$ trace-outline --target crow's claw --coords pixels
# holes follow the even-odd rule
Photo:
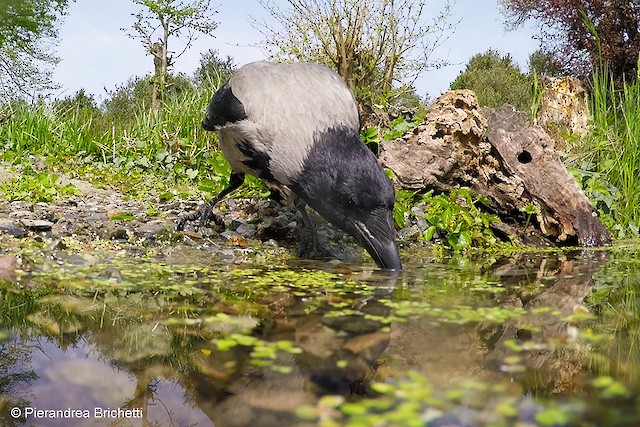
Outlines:
[[[208,222],[212,221],[218,226],[224,226],[223,220],[216,215],[212,212],[213,204],[209,201],[199,206],[197,210],[189,214],[184,215],[180,217],[177,221],[176,226],[176,231],[183,231],[184,227],[187,222],[195,221],[199,219],[198,223],[197,228],[202,228],[206,226]]]
[[[331,251],[320,242],[316,230],[304,227],[300,231],[300,244],[298,248],[298,257],[306,259],[311,259],[322,260],[335,258]]]

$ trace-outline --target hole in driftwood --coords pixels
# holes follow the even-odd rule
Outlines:
[[[525,164],[529,163],[532,161],[532,157],[530,153],[527,151],[525,150],[518,154],[517,159],[520,163]]]
[[[516,333],[516,338],[518,338],[520,340],[530,340],[533,336],[532,332],[528,330],[524,329],[518,329]]]

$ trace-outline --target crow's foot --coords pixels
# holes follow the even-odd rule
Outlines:
[[[298,257],[306,259],[330,259],[334,258],[334,254],[325,246],[320,243],[315,229],[310,229],[304,228],[300,230],[300,244],[298,248]]]
[[[213,204],[208,201],[199,206],[197,210],[189,214],[183,215],[177,220],[176,227],[176,231],[183,231],[185,225],[188,222],[199,220],[196,228],[202,228],[207,225],[208,222],[212,221],[219,227],[224,227],[224,221],[212,212]]]

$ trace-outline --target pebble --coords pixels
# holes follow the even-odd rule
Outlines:
[[[36,214],[32,211],[28,210],[16,210],[18,211],[13,211],[9,213],[9,218],[22,219],[34,219],[36,218]]]
[[[248,239],[252,238],[256,235],[257,229],[256,225],[250,224],[241,224],[236,228],[236,232],[243,237],[248,238]]]

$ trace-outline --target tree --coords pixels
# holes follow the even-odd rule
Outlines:
[[[195,81],[200,85],[211,84],[218,84],[223,83],[229,78],[236,68],[233,58],[228,55],[223,59],[219,57],[219,52],[216,50],[210,49],[202,54],[201,53],[200,64],[194,74]]]
[[[566,74],[563,70],[562,65],[558,63],[558,59],[552,54],[541,50],[538,50],[531,53],[528,59],[528,68],[530,74],[535,74],[539,76],[543,75],[553,77],[560,77]]]
[[[519,110],[524,111],[528,110],[530,103],[531,82],[529,78],[520,71],[513,61],[510,55],[501,56],[499,52],[494,50],[489,50],[484,53],[474,55],[469,61],[465,69],[451,84],[451,89],[470,89],[475,92],[481,106],[496,107],[509,103]]]
[[[267,0],[258,0],[281,27],[279,28],[257,23],[267,38],[266,45],[271,48],[271,55],[280,59],[317,62],[328,65],[335,69],[354,92],[364,112],[376,104],[387,104],[394,90],[394,84],[410,87],[420,73],[428,69],[442,66],[443,62],[430,60],[434,49],[443,42],[456,25],[448,23],[452,5],[448,1],[443,10],[430,21],[427,17],[427,0],[287,0],[288,9],[284,10]]]
[[[135,39],[140,39],[148,54],[152,56],[154,63],[154,76],[152,82],[152,111],[160,112],[165,89],[167,82],[167,74],[174,61],[186,52],[199,34],[211,35],[217,27],[218,23],[211,20],[211,15],[218,13],[211,7],[211,0],[195,0],[186,2],[173,0],[131,0],[136,4],[143,6],[143,10],[133,15],[135,19],[132,30],[128,32],[129,36]],[[169,41],[173,38],[182,38],[184,45],[181,51],[177,54],[169,50]]]
[[[55,64],[57,59],[51,52],[51,45],[58,34],[56,25],[64,14],[68,5],[68,0],[3,0],[0,9],[0,102],[6,102],[13,98],[52,88],[48,67]]]
[[[504,11],[512,28],[516,28],[529,19],[537,21],[540,26],[541,33],[539,37],[542,50],[547,53],[552,54],[565,70],[574,75],[583,76],[587,74],[602,61],[609,65],[614,78],[618,81],[635,79],[637,75],[637,67],[640,50],[640,0],[595,1],[591,0],[502,0]]]

